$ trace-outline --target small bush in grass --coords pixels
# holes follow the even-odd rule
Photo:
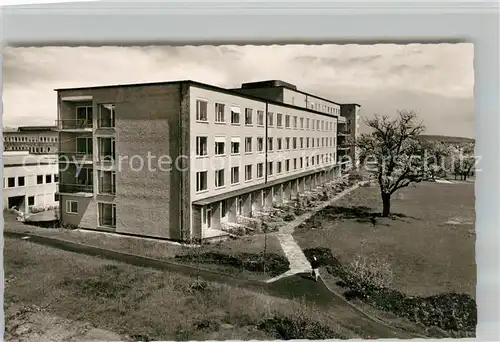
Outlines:
[[[378,258],[370,258],[358,256],[348,264],[346,268],[347,274],[353,276],[352,283],[356,282],[360,284],[366,284],[370,286],[381,287],[387,287],[391,285],[394,277],[391,267],[387,262]],[[362,289],[353,289],[357,291]]]
[[[295,216],[291,213],[287,213],[283,216],[283,220],[286,222],[290,222],[294,220],[295,218]]]

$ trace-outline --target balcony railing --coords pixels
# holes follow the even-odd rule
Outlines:
[[[62,193],[93,193],[93,185],[91,184],[81,185],[83,184],[66,184],[68,183],[62,184],[60,183],[58,187],[59,187],[59,192]]]
[[[93,125],[92,120],[82,119],[65,119],[61,120],[57,120],[57,127],[61,130],[85,130],[92,129]]]
[[[93,156],[92,152],[85,152],[65,151],[59,151],[58,153],[60,162],[73,162],[77,161],[92,162],[93,160]]]
[[[116,185],[114,184],[100,184],[99,187],[99,193],[102,194],[111,195],[115,195],[116,193]]]

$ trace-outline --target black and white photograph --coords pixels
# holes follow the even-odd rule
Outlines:
[[[351,44],[79,46],[6,46],[2,52],[3,102],[4,304],[6,341],[133,341],[469,338],[475,337],[477,321],[476,290],[475,180],[483,165],[475,152],[474,47],[472,43]]]

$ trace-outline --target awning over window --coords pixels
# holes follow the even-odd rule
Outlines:
[[[231,142],[240,142],[240,138],[238,137],[232,137],[231,140]]]
[[[215,137],[215,142],[225,142],[226,140],[226,138],[224,137]]]
[[[240,108],[238,107],[232,106],[231,109],[231,111],[236,113],[240,113]]]

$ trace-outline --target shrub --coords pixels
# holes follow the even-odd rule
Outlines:
[[[291,213],[286,213],[283,217],[283,219],[285,222],[289,222],[294,220],[295,218],[295,216]]]
[[[390,265],[386,262],[378,258],[368,259],[370,258],[358,256],[347,265],[346,270],[347,274],[353,279],[350,279],[352,283],[362,284],[370,286],[381,287],[387,287],[391,285],[393,280],[393,272]],[[355,290],[362,290],[360,289],[352,289]]]

